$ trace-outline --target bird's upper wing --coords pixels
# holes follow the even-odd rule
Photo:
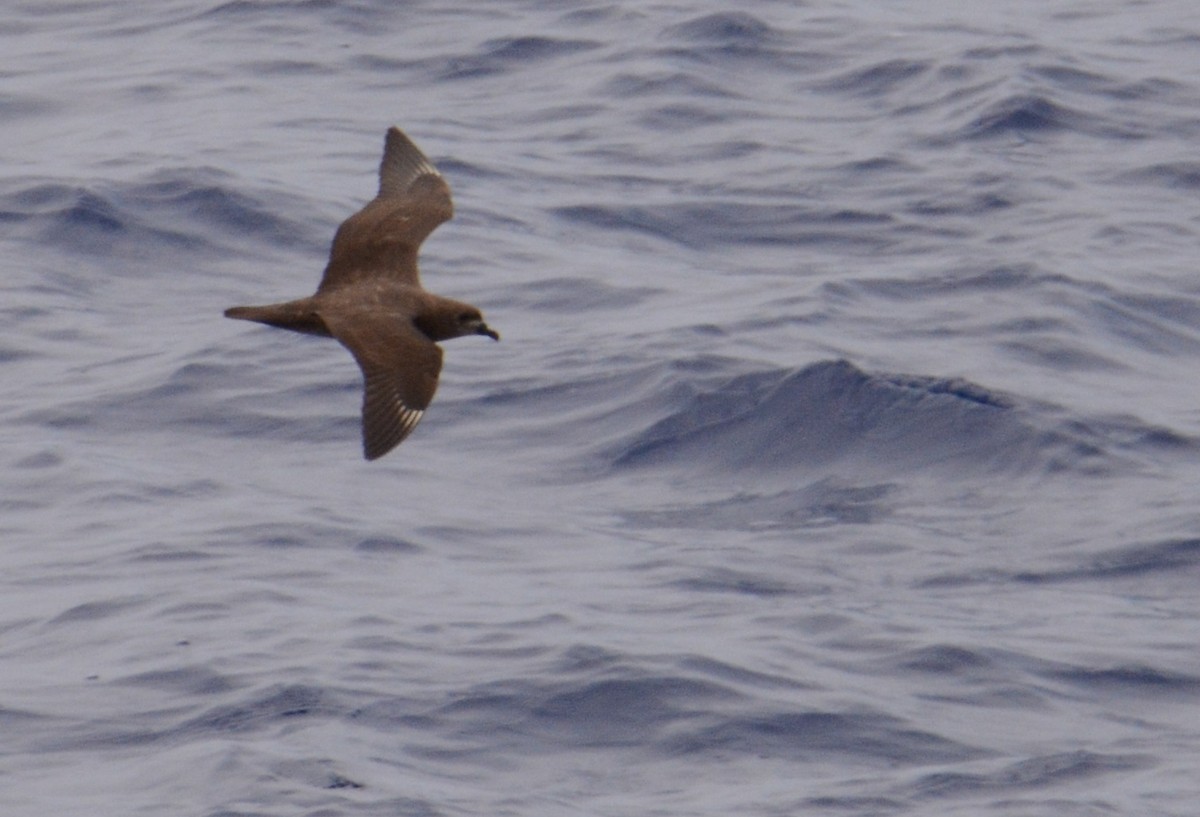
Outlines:
[[[398,320],[393,312],[357,312],[351,316],[335,311],[320,313],[333,336],[351,351],[363,372],[364,388],[362,423],[364,454],[367,460],[377,459],[393,449],[411,433],[434,396],[442,363],[442,350],[405,320]]]
[[[380,167],[380,188],[377,196],[362,209],[343,222],[335,234],[328,264],[317,291],[321,291],[370,278],[383,278],[419,286],[417,255],[420,245],[435,228],[452,217],[453,208],[449,186],[434,166],[402,131],[393,126],[387,133],[383,158]]]

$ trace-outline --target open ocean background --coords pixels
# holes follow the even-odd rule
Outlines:
[[[1196,816],[1200,783],[1200,11],[1192,0],[952,2],[655,2],[275,1],[117,3],[8,2],[0,13],[0,807],[5,817],[266,816],[1018,815],[1025,817]],[[477,304],[504,339],[450,341],[439,395],[412,438],[379,463],[360,458],[358,368],[339,344],[223,319],[225,306],[297,298],[315,289],[335,226],[374,195],[384,131],[401,125],[449,178],[458,214],[424,245],[423,276],[431,291]]]

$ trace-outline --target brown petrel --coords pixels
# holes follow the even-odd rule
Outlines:
[[[450,188],[434,166],[402,131],[394,126],[387,131],[377,197],[340,225],[333,239],[329,261],[314,296],[267,306],[233,307],[225,311],[225,317],[255,321],[293,331],[335,338],[352,352],[364,375],[362,422],[364,456],[374,461],[394,448],[411,433],[434,396],[442,363],[442,351],[437,342],[467,335],[485,335],[499,341],[499,335],[485,324],[477,307],[429,293],[420,284],[417,261],[419,246],[437,226],[453,217]]]

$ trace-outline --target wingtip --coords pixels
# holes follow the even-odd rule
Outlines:
[[[364,440],[363,456],[366,461],[374,461],[379,459],[393,450],[398,446],[400,441],[388,444],[382,444],[378,441],[370,441]]]
[[[364,433],[363,444],[363,456],[366,461],[376,461],[395,448],[398,443],[394,443],[389,445],[378,439],[370,439]]]
[[[393,411],[383,417],[364,406],[363,429],[363,453],[366,460],[370,461],[380,458],[396,448],[408,438],[419,422],[424,412],[420,410],[409,409],[400,404],[398,413]]]
[[[385,155],[394,150],[412,142],[407,136],[399,127],[393,125],[386,130],[384,150]]]
[[[388,130],[385,137],[385,145],[379,173],[381,195],[396,195],[404,193],[415,179],[423,175],[431,175],[440,177],[440,173],[411,139],[399,128],[393,125]]]

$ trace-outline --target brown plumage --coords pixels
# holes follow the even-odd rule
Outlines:
[[[420,244],[439,225],[453,216],[450,188],[437,170],[404,133],[394,126],[387,133],[377,196],[339,226],[332,243],[329,261],[315,295],[279,304],[230,308],[223,313],[230,318],[250,320],[298,332],[333,337],[350,350],[365,376],[362,421],[364,456],[370,461],[385,454],[409,436],[434,396],[442,363],[442,351],[436,342],[466,335],[486,335],[498,341],[499,335],[486,325],[477,307],[426,292],[419,281],[417,258]]]

